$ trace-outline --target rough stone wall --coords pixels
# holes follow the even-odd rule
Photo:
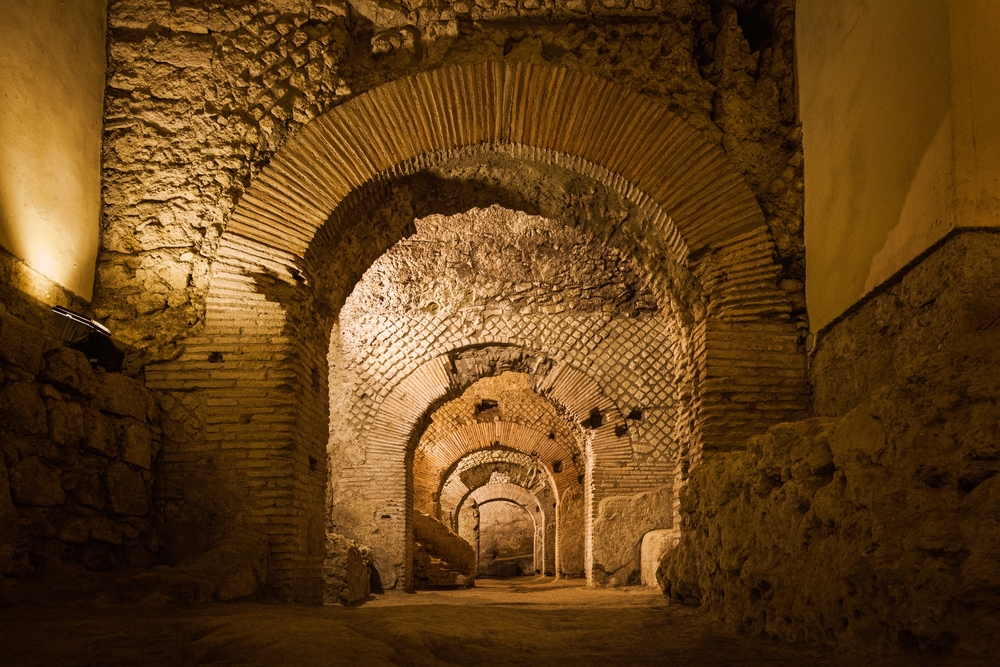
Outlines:
[[[714,456],[694,470],[682,497],[682,535],[680,545],[665,557],[659,573],[660,583],[673,600],[702,603],[735,627],[785,638],[830,643],[849,653],[937,653],[986,659],[997,650],[997,588],[999,475],[1000,317],[996,272],[1000,235],[971,230],[951,236],[879,292],[859,304],[825,332],[811,361],[819,417],[774,427],[764,436],[751,438],[749,451]]]
[[[953,347],[966,334],[1000,328],[1000,274],[995,270],[1000,262],[1000,235],[990,230],[955,232],[935,246],[914,264],[820,333],[810,360],[810,378],[814,388],[815,414],[826,416],[842,416],[882,385],[895,383],[901,372],[909,369],[917,358],[932,350]]]
[[[499,500],[485,503],[480,506],[480,539],[479,570],[480,575],[511,576],[533,573],[536,567],[534,560],[535,546],[535,523],[525,509],[511,502]]]
[[[153,396],[139,382],[121,375],[92,370],[85,356],[44,335],[41,331],[7,315],[0,315],[0,575],[18,578],[50,572],[64,562],[78,563],[90,570],[105,570],[125,566],[149,567],[160,549],[162,521],[153,500],[154,471],[160,448],[159,408]]]

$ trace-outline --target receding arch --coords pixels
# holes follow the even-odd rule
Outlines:
[[[670,219],[692,252],[764,224],[763,213],[741,175],[728,163],[721,149],[660,105],[643,96],[597,77],[556,67],[531,63],[488,62],[443,68],[410,76],[372,89],[320,116],[284,145],[261,172],[232,215],[227,232],[302,257],[317,230],[346,195],[377,176],[421,156],[477,144],[519,145],[576,158],[618,177],[659,207]]]
[[[535,569],[545,572],[555,572],[556,538],[554,514],[541,503],[537,497],[521,486],[507,482],[498,481],[486,484],[470,491],[459,504],[457,513],[460,513],[468,501],[474,501],[479,508],[491,502],[504,501],[512,503],[522,508],[532,520],[534,525],[534,551]]]
[[[651,219],[649,240],[681,257],[765,225],[760,209],[740,175],[728,165],[720,149],[657,104],[607,81],[544,65],[481,62],[424,73],[376,88],[316,119],[283,146],[251,184],[220,239],[206,303],[205,328],[186,341],[183,356],[150,372],[151,386],[205,389],[190,410],[193,417],[177,464],[200,474],[202,466],[235,464],[226,481],[251,522],[274,539],[270,590],[305,600],[317,600],[323,548],[329,405],[325,355],[333,313],[310,288],[306,254],[316,233],[347,194],[371,182],[415,172],[450,156],[504,150],[521,159],[556,164],[608,185],[641,205]],[[577,391],[565,391],[582,369],[563,363],[563,381],[538,388],[582,422],[595,407],[614,417],[588,433],[589,448],[609,454],[588,472],[587,523],[591,526],[598,496],[615,487],[634,470],[630,439],[614,433],[624,422],[619,409],[600,390],[583,400]],[[405,483],[405,472],[364,470],[364,460],[395,447],[404,431],[389,427],[388,438],[366,439],[366,449],[333,493],[367,522],[374,516],[385,531],[406,533],[406,494],[369,496],[355,492],[371,474]],[[410,413],[408,402],[428,405],[445,396],[454,381],[447,364],[433,359],[415,372],[439,376],[427,384],[399,382],[415,393],[379,396],[381,414],[391,407],[402,421],[421,419],[423,412]],[[254,467],[266,455],[275,474],[265,477]],[[388,557],[388,569],[405,568],[409,557]],[[225,359],[225,366],[205,365],[211,355]],[[463,345],[513,342],[466,339]],[[591,530],[588,526],[588,573],[592,563]]]

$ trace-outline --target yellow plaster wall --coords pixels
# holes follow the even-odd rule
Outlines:
[[[913,0],[904,3],[879,0],[800,0],[797,6],[797,67],[804,138],[806,191],[805,236],[807,255],[807,298],[812,329],[817,331],[903,266],[954,226],[954,119],[952,113],[951,41],[948,0]]]
[[[0,244],[34,269],[88,301],[92,295],[100,222],[102,113],[105,81],[107,0],[0,0]]]
[[[953,115],[955,119],[955,151],[956,221],[959,226],[1000,226],[1000,3],[996,0],[951,0]]]

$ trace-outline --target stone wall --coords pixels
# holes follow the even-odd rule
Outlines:
[[[148,567],[153,563],[162,542],[160,513],[153,501],[154,472],[160,448],[159,408],[153,396],[135,379],[94,370],[82,352],[74,351],[9,315],[0,315],[0,575],[18,578],[47,573],[65,562],[79,563],[90,570],[106,570],[126,566]]]
[[[852,654],[928,652],[985,659],[997,650],[998,571],[997,514],[1000,509],[1000,324],[1000,299],[996,272],[1000,235],[983,231],[968,231],[950,236],[896,279],[834,323],[820,339],[811,367],[819,417],[773,427],[766,435],[752,438],[747,452],[718,455],[695,469],[681,497],[682,535],[680,545],[665,556],[659,572],[660,584],[674,601],[699,602],[739,629],[788,639],[827,643]]]
[[[507,577],[532,574],[536,567],[534,560],[535,523],[525,509],[511,502],[499,500],[485,503],[480,506],[480,538],[478,570],[480,575]]]

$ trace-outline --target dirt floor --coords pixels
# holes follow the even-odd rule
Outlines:
[[[173,604],[101,604],[90,602],[59,606],[20,605],[0,610],[0,665],[29,667],[241,665],[279,667],[398,665],[573,665],[681,665],[685,667],[784,667],[852,665],[811,649],[737,636],[696,610],[668,604],[658,591],[640,588],[616,589],[587,589],[579,582],[537,577],[512,580],[480,580],[474,589],[380,595],[357,607],[314,607],[256,602],[189,606]]]

